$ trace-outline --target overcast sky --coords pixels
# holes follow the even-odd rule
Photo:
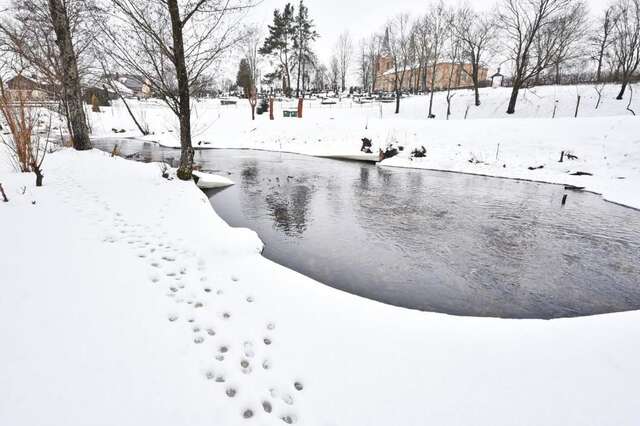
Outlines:
[[[389,18],[399,13],[408,12],[413,16],[417,16],[425,12],[429,4],[428,0],[304,0],[305,5],[309,8],[310,15],[314,20],[320,38],[316,41],[315,50],[319,58],[323,63],[327,64],[333,52],[336,40],[341,32],[348,29],[353,39],[354,47],[358,45],[360,39],[381,28]],[[249,20],[261,25],[266,30],[266,26],[271,23],[274,8],[282,9],[288,1],[284,0],[264,0],[250,13]],[[477,10],[485,10],[494,7],[496,0],[468,0],[470,4]],[[585,0],[593,13],[601,11],[610,0]],[[445,0],[446,3],[452,6],[459,4],[458,0]],[[288,0],[297,7],[298,0]]]

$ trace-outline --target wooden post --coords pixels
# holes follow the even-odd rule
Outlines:
[[[270,120],[274,120],[274,100],[272,96],[269,100],[269,116]]]
[[[303,114],[303,99],[301,96],[298,100],[297,112],[297,116],[298,118],[302,118]]]
[[[559,162],[562,163],[564,158],[565,151],[561,151],[561,156]]]
[[[564,194],[562,199],[562,203],[560,203],[564,206],[566,202],[567,198],[567,194]]]
[[[581,97],[579,94],[577,97],[577,102],[575,111],[574,118],[577,118],[580,104],[581,98]]]
[[[557,107],[558,102],[557,99],[554,103],[554,107],[553,111],[552,118],[555,118]]]

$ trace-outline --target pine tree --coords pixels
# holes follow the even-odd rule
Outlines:
[[[300,97],[300,86],[301,78],[303,78],[302,85],[304,91],[304,82],[305,68],[307,63],[313,64],[314,55],[309,44],[318,37],[318,33],[314,29],[314,23],[309,17],[308,8],[303,4],[303,0],[300,0],[298,11],[294,23],[295,32],[294,35],[294,44],[296,52],[297,81],[296,90],[296,96]]]
[[[253,86],[250,66],[247,60],[243,58],[240,62],[238,71],[236,79],[236,84],[243,88],[244,93],[245,97],[249,98],[252,90],[253,90]]]
[[[283,82],[283,89],[286,95],[290,97],[291,91],[290,69],[292,59],[291,55],[295,52],[294,39],[295,34],[294,21],[294,8],[289,2],[285,7],[282,13],[278,9],[274,10],[273,24],[269,26],[269,35],[266,39],[259,53],[263,55],[270,55],[279,61],[279,70],[278,74],[281,75]]]

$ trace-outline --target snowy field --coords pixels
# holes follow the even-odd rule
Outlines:
[[[637,405],[637,384],[640,380],[640,312],[548,321],[466,318],[397,309],[333,290],[260,257],[261,243],[252,231],[229,228],[212,210],[207,199],[192,183],[162,179],[159,166],[118,159],[98,151],[80,152],[64,150],[47,158],[44,188],[33,188],[33,177],[0,169],[0,179],[11,201],[0,204],[3,295],[0,299],[0,384],[0,425],[283,425],[495,425],[637,425],[640,421]]]
[[[248,101],[239,99],[237,106],[220,106],[219,100],[205,100],[194,103],[193,122],[194,145],[201,148],[251,148],[319,155],[358,155],[363,136],[372,139],[374,153],[391,143],[403,146],[405,150],[394,158],[380,163],[385,166],[425,168],[508,177],[579,186],[603,195],[608,200],[640,209],[640,191],[635,190],[640,184],[640,120],[626,110],[627,102],[614,100],[618,85],[605,86],[599,109],[595,109],[597,95],[592,85],[579,86],[548,86],[522,91],[515,116],[505,114],[509,88],[481,89],[482,106],[473,107],[473,93],[469,90],[457,91],[453,99],[453,112],[450,121],[444,120],[446,108],[445,92],[436,93],[434,103],[437,120],[426,120],[428,96],[414,96],[402,99],[400,115],[393,114],[395,104],[358,104],[346,99],[336,105],[321,105],[319,101],[305,102],[304,119],[282,118],[282,110],[294,106],[291,102],[276,103],[276,119],[271,122],[265,113],[251,122]],[[141,120],[154,133],[144,138],[169,146],[179,146],[177,120],[167,108],[157,101],[134,102],[132,108]],[[141,137],[122,105],[117,104],[98,113],[92,113],[90,118],[95,136]],[[413,160],[408,156],[414,148],[422,146],[427,149],[427,157]],[[577,159],[558,162],[563,151],[576,155]],[[577,94],[581,96],[578,118],[574,118]],[[640,101],[635,100],[631,108],[640,112]],[[593,175],[572,176],[577,172],[585,172]],[[116,135],[111,129],[125,130]],[[556,119],[551,118],[555,106]]]
[[[332,289],[261,257],[262,243],[253,231],[229,227],[212,209],[206,196],[191,182],[163,179],[159,165],[131,162],[96,150],[81,152],[64,149],[46,157],[44,188],[34,188],[34,176],[14,173],[0,152],[0,180],[11,201],[0,204],[0,274],[3,289],[0,299],[0,425],[155,425],[307,425],[311,426],[374,425],[640,425],[637,390],[640,376],[640,311],[549,321],[459,317],[414,311],[384,305]],[[483,89],[484,105],[462,120],[471,91],[459,92],[454,99],[454,121],[425,121],[426,97],[403,99],[401,115],[392,115],[393,105],[378,105],[305,106],[305,118],[268,120],[266,114],[251,122],[248,104],[221,108],[216,101],[201,101],[194,108],[194,142],[206,142],[200,147],[235,147],[289,151],[315,155],[358,152],[361,137],[373,137],[375,149],[392,142],[405,146],[405,152],[381,166],[422,167],[575,184],[603,194],[608,199],[640,208],[640,121],[625,110],[626,104],[612,99],[616,87],[608,87],[600,110],[593,110],[592,87],[539,88],[526,94],[516,117],[505,117],[507,89]],[[146,138],[171,146],[176,144],[177,124],[168,109],[155,101],[135,103],[133,108],[154,133]],[[140,136],[120,104],[90,115],[94,136]],[[406,154],[413,146],[426,146],[427,158],[411,161]],[[576,90],[583,91],[581,118],[572,119]],[[561,150],[570,151],[579,158],[558,163]],[[436,114],[442,119],[443,94],[436,95]],[[556,97],[560,99],[556,119],[549,118]],[[571,176],[574,171],[590,172],[594,176]]]

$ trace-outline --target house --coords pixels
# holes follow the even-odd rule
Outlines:
[[[116,78],[121,83],[136,97],[142,98],[146,98],[151,96],[151,86],[149,81],[140,76],[132,75],[122,75]]]
[[[472,65],[468,63],[463,64],[459,63],[442,62],[435,65],[435,79],[432,87],[433,66],[421,67],[416,65],[405,68],[404,73],[401,90],[413,91],[428,90],[439,90],[446,89],[449,85],[449,81],[451,78],[451,88],[457,89],[462,88],[473,87],[473,82],[471,77]],[[377,72],[374,91],[383,91],[390,92],[395,89],[396,72],[392,58],[389,56],[380,56],[376,63],[376,70]],[[488,68],[480,67],[478,77],[479,81],[483,81],[487,79]],[[397,73],[403,73],[400,68]]]
[[[18,74],[6,82],[6,86],[10,97],[39,101],[49,100],[53,98],[56,91],[54,85],[41,81],[40,82],[36,76],[27,77],[21,74]]]
[[[501,87],[503,84],[504,77],[500,72],[500,67],[499,67],[494,75],[491,76],[491,87],[494,88]]]

